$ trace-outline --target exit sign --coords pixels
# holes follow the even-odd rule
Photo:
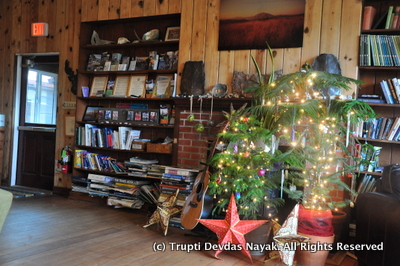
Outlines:
[[[32,23],[31,28],[31,35],[35,37],[42,36],[48,36],[48,24],[43,22],[38,22],[36,23]]]

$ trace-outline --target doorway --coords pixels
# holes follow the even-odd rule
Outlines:
[[[16,109],[17,133],[14,139],[17,143],[15,153],[13,157],[13,166],[15,166],[15,185],[49,190],[53,190],[54,182],[55,142],[57,103],[59,55],[53,53],[49,54],[37,54],[17,55],[17,94]]]

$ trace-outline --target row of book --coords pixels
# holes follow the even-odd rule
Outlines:
[[[91,152],[86,151],[88,150],[84,150],[76,149],[74,156],[74,167],[79,168],[97,171],[109,172],[118,173],[126,173],[127,171],[126,166],[121,162],[112,157],[97,153]]]
[[[391,104],[399,104],[400,102],[400,83],[398,79],[396,78],[390,78],[392,79],[382,80],[380,83],[386,103]]]
[[[95,125],[89,124],[85,124],[84,126],[80,126],[76,128],[76,137],[75,144],[80,145],[95,147],[128,150],[132,150],[132,143],[139,140],[145,142],[151,141],[144,139],[140,140],[141,130],[138,130],[128,127],[121,126],[116,128],[106,127],[99,127]]]
[[[383,35],[361,34],[360,37],[360,41],[359,66],[400,66],[400,35]]]
[[[372,176],[373,175],[365,174],[359,183],[357,190],[357,195],[368,192],[374,192],[376,189],[376,185],[377,179]],[[355,202],[357,198],[356,196],[355,200]]]
[[[168,52],[164,54],[158,54],[157,51],[150,51],[148,56],[132,56],[123,55],[120,53],[111,53],[93,54],[89,55],[86,71],[119,71],[150,70],[177,69],[177,57],[176,52],[172,51]]]
[[[400,6],[389,6],[387,10],[379,17],[377,17],[377,11],[375,7],[371,6],[365,6],[363,11],[363,15],[362,30],[381,29],[400,29],[400,21],[399,17],[400,13]]]
[[[354,131],[354,135],[357,137],[360,137],[368,139],[372,139],[394,141],[400,141],[400,117],[389,118],[385,117],[378,117],[380,118],[375,118],[368,120],[359,122]]]

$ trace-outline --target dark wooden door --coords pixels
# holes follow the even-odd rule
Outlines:
[[[20,120],[18,130],[18,148],[16,178],[16,185],[38,188],[48,190],[53,190],[54,181],[55,161],[56,118],[57,98],[58,62],[59,58],[58,55],[30,55],[22,58],[21,77]]]
[[[55,152],[55,132],[50,132],[40,131],[40,128],[32,128],[32,132],[28,129],[20,130],[17,170],[17,185],[37,188],[49,190],[53,190],[54,178],[54,170],[55,160],[54,156]]]

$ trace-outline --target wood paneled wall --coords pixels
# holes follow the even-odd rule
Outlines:
[[[0,113],[6,114],[6,126],[2,183],[7,183],[10,177],[10,152],[12,147],[11,138],[13,132],[14,96],[14,78],[15,54],[28,53],[60,52],[59,87],[57,125],[57,143],[56,156],[58,156],[63,146],[73,143],[73,138],[64,136],[64,117],[69,114],[73,115],[73,111],[62,109],[62,102],[74,100],[74,96],[70,91],[71,85],[64,71],[64,62],[68,58],[73,69],[77,69],[79,25],[81,21],[91,21],[155,15],[173,13],[181,13],[181,36],[178,72],[182,71],[184,62],[201,60],[205,62],[206,82],[206,90],[209,91],[216,83],[231,84],[233,70],[256,73],[250,59],[250,54],[255,57],[263,72],[269,74],[272,68],[271,63],[266,50],[218,51],[219,9],[220,0],[32,0],[28,1],[16,0],[0,1],[0,32],[4,34],[0,41]],[[306,0],[306,9],[303,48],[274,49],[274,69],[282,69],[284,73],[297,72],[306,61],[310,62],[321,53],[331,53],[337,56],[341,62],[342,74],[349,77],[357,78],[358,41],[361,18],[361,0]],[[39,21],[49,23],[49,37],[30,37],[30,23]],[[70,176],[56,173],[55,187],[70,187]]]

